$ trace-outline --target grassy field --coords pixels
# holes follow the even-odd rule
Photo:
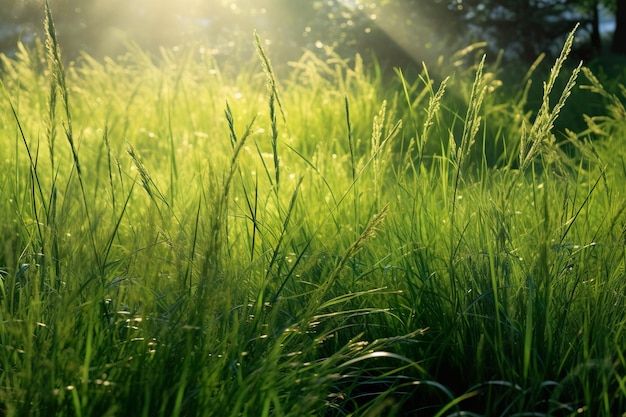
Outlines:
[[[388,76],[353,59],[305,53],[287,76],[278,78],[257,38],[258,60],[234,72],[219,68],[211,55],[197,46],[151,58],[136,48],[118,60],[97,61],[87,56],[64,67],[50,19],[46,46],[20,50],[17,59],[2,58],[0,97],[0,416],[575,416],[617,416],[626,414],[626,169],[624,88],[608,78],[607,90],[590,70],[567,60],[571,39],[550,71],[511,75],[467,50],[441,66],[450,78],[431,77],[427,69]]]

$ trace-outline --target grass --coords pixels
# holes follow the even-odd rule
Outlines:
[[[479,59],[466,68],[447,67],[451,76],[437,81],[424,67],[415,77],[399,71],[391,81],[378,71],[327,52],[324,59],[307,51],[286,80],[277,78],[257,36],[258,65],[223,74],[209,55],[193,47],[154,58],[135,48],[119,60],[97,61],[87,56],[64,67],[52,20],[48,13],[46,46],[21,49],[15,61],[2,56],[0,135],[3,163],[0,178],[0,312],[0,414],[8,416],[266,416],[273,415],[614,416],[626,413],[626,322],[624,153],[620,142],[625,128],[624,87],[605,87],[589,69],[567,64],[571,38],[546,79],[539,108],[528,108],[533,71],[521,80],[506,80],[498,66]],[[569,103],[593,94],[604,105],[602,113],[585,115],[585,129],[557,131],[554,126],[561,117],[584,118],[567,112]]]

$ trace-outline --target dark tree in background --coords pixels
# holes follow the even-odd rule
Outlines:
[[[493,46],[521,59],[526,62],[532,62],[541,52],[556,52],[555,48],[560,49],[564,36],[573,29],[577,21],[581,21],[581,16],[575,13],[566,2],[559,0],[508,0],[488,3],[475,1],[468,12],[473,14],[470,18],[473,24],[479,27],[484,27],[493,40]]]
[[[613,36],[612,49],[614,53],[622,54],[626,54],[626,0],[616,0],[615,16],[616,14],[616,26],[615,31]]]
[[[583,3],[583,7],[589,12],[590,16],[589,21],[589,25],[591,26],[590,33],[590,40],[589,44],[592,52],[595,55],[602,53],[602,42],[600,28],[600,7],[601,5],[599,0],[588,0]]]
[[[541,52],[558,53],[566,36],[577,23],[582,23],[578,35],[578,48],[587,50],[587,57],[599,54],[603,48],[600,29],[600,9],[604,8],[609,11],[613,11],[615,2],[620,0],[440,0],[387,0],[386,5],[410,5],[418,11],[425,3],[444,9],[454,10],[456,16],[446,13],[445,18],[449,21],[452,16],[452,23],[457,39],[474,40],[487,40],[493,53],[502,50],[507,58],[533,61]],[[451,26],[445,22],[434,27],[439,33]],[[440,10],[440,17],[444,15]]]
[[[626,54],[626,0],[380,0],[381,8],[398,8],[406,11],[412,9],[431,19],[433,24],[425,25],[437,36],[442,36],[457,47],[459,43],[482,40],[489,41],[492,52],[503,50],[510,58],[532,61],[542,52],[558,53],[566,36],[577,23],[581,24],[577,37],[578,41],[576,47],[584,51],[584,56],[588,58],[602,54],[601,11],[612,13],[615,18],[616,29],[613,37],[611,50],[615,53]]]
[[[613,53],[625,54],[626,36],[625,30],[626,24],[625,4],[624,0],[573,0],[572,3],[576,11],[582,15],[583,28],[587,29],[589,33],[589,45],[590,51],[595,57],[603,52],[603,46],[601,28],[601,11],[605,10],[613,14],[616,29],[613,34],[610,48]]]

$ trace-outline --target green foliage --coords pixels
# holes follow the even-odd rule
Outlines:
[[[255,42],[261,63],[227,76],[201,47],[166,52],[157,61],[136,48],[117,61],[82,56],[78,63],[64,66],[48,11],[46,50],[21,48],[17,60],[3,58],[0,145],[6,154],[0,181],[0,314],[0,414],[11,416],[121,415],[156,416],[449,415],[619,415],[626,410],[626,319],[624,162],[620,139],[624,129],[623,97],[607,90],[590,70],[577,68],[563,77],[571,37],[544,84],[542,103],[535,109],[528,106],[531,72],[509,90],[500,69],[467,49],[452,59],[470,61],[469,67],[441,64],[452,76],[435,81],[425,67],[417,76],[401,72],[391,81],[383,78],[380,68],[367,69],[358,55],[351,64],[328,48],[326,59],[306,51],[286,79],[278,78],[258,37]],[[555,133],[553,125],[584,92],[604,99],[604,113],[587,115],[587,128]],[[575,89],[579,70],[587,77],[586,92]]]

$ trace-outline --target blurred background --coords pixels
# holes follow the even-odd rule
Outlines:
[[[626,0],[288,0],[49,0],[65,59],[75,59],[82,50],[95,57],[116,56],[127,51],[129,42],[145,50],[158,52],[159,48],[177,48],[189,43],[199,43],[219,59],[250,58],[253,54],[253,31],[258,31],[275,63],[297,59],[305,48],[322,51],[329,47],[342,56],[350,57],[359,52],[367,61],[375,55],[383,67],[403,66],[423,62],[427,63],[478,41],[486,41],[485,50],[493,58],[502,50],[502,60],[513,62],[532,62],[542,51],[552,55],[560,51],[566,34],[580,21],[581,26],[577,34],[574,58],[589,59],[608,54],[626,54]],[[31,44],[42,37],[44,0],[0,0],[0,51],[10,56],[15,54],[18,43]]]

